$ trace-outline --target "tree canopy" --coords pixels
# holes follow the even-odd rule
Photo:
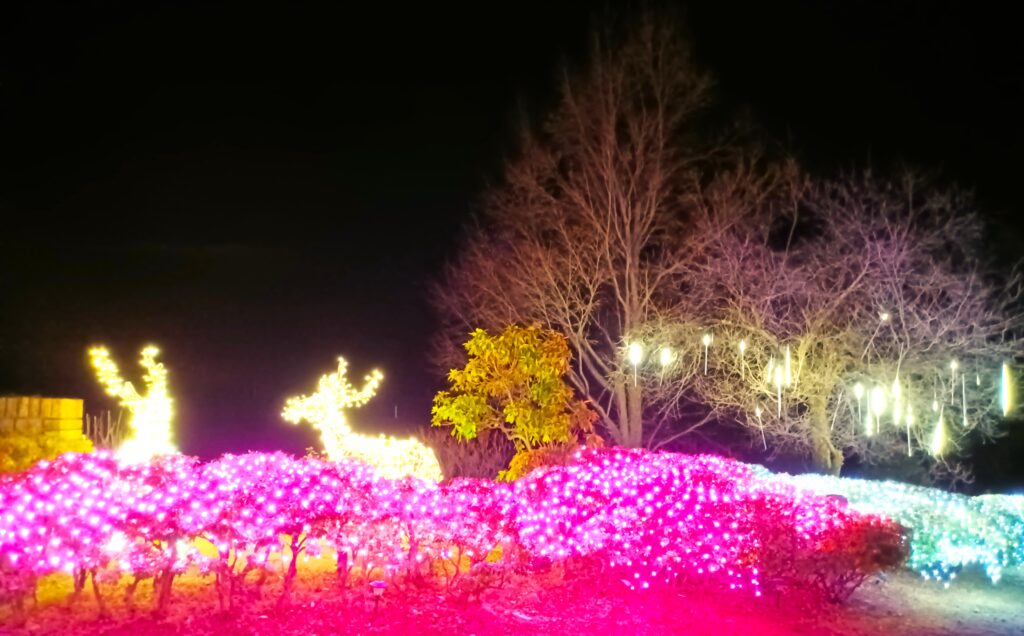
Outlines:
[[[477,326],[496,331],[510,324],[537,324],[561,334],[574,355],[568,381],[596,410],[600,424],[618,445],[658,447],[724,418],[745,426],[766,453],[802,453],[821,469],[837,473],[847,457],[873,462],[919,460],[933,468],[957,470],[969,436],[987,440],[998,434],[1014,372],[1022,324],[1020,277],[997,270],[986,256],[983,219],[968,192],[936,185],[908,172],[889,179],[865,170],[830,177],[812,176],[793,159],[707,125],[712,82],[695,64],[676,23],[647,14],[621,37],[599,33],[585,71],[566,74],[558,103],[543,124],[525,133],[519,154],[507,162],[504,179],[487,193],[483,215],[436,289],[435,301],[443,317],[448,361],[456,360],[455,337]]]
[[[519,155],[507,164],[504,181],[487,195],[484,225],[470,236],[434,295],[447,326],[447,364],[459,359],[455,343],[475,326],[498,331],[508,324],[540,324],[565,336],[577,361],[569,371],[569,380],[599,414],[601,424],[618,444],[636,447],[651,441],[644,436],[644,410],[677,408],[681,384],[637,385],[623,355],[623,340],[643,326],[671,315],[680,300],[678,279],[682,245],[675,239],[686,231],[685,219],[699,193],[703,172],[726,149],[697,135],[699,117],[709,97],[710,79],[693,65],[688,45],[678,37],[673,25],[647,16],[624,40],[607,34],[595,38],[590,67],[578,75],[568,74],[562,85],[561,100],[542,127],[525,135]]]
[[[853,173],[830,180],[797,175],[785,182],[772,206],[738,208],[728,204],[732,197],[711,196],[702,214],[694,217],[685,242],[690,246],[685,291],[692,301],[678,314],[676,331],[664,335],[669,345],[691,358],[707,358],[708,371],[691,376],[692,394],[718,413],[747,425],[767,450],[804,452],[821,468],[838,473],[846,456],[874,463],[915,458],[938,469],[957,469],[968,436],[996,437],[1004,411],[999,402],[1004,383],[1001,369],[1020,351],[1020,277],[1000,273],[986,258],[983,223],[969,194],[937,187],[910,173],[889,180],[867,173]],[[704,333],[713,337],[707,350],[700,344]]]
[[[475,330],[465,345],[469,358],[464,368],[450,370],[450,390],[440,392],[435,396],[431,422],[435,426],[452,426],[452,435],[465,440],[475,439],[482,430],[499,430],[514,444],[517,452],[531,451],[546,445],[564,443],[574,440],[576,431],[592,422],[592,414],[585,403],[575,398],[572,389],[565,381],[571,354],[563,335],[534,326],[524,327],[512,325],[499,334],[491,335],[482,329]]]

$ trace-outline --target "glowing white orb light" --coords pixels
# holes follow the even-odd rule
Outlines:
[[[767,450],[766,438],[765,437],[762,419],[762,410],[759,404],[755,406],[755,414],[758,421],[759,427],[761,433],[763,445],[765,450]]]
[[[887,406],[887,401],[885,392],[881,387],[877,386],[872,389],[870,396],[870,407],[871,412],[874,416],[874,431],[878,431],[880,418],[884,413]]]
[[[702,343],[704,347],[704,372],[706,376],[708,369],[708,357],[709,353],[708,350],[710,345],[712,341],[712,337],[710,333],[705,333],[702,338]]]
[[[944,452],[946,443],[946,437],[943,413],[940,411],[939,417],[931,438],[930,449],[933,456],[939,456]]]
[[[903,414],[902,403],[902,391],[898,376],[893,382],[891,390],[893,411],[893,422],[895,426],[899,426]]]
[[[865,390],[863,384],[858,382],[853,386],[853,391],[855,396],[858,401],[864,397]]]
[[[784,382],[786,387],[790,387],[792,383],[791,362],[791,353],[790,348],[787,344],[785,351],[784,364]]]
[[[781,394],[783,383],[783,371],[782,367],[776,366],[774,370],[774,383],[776,387],[777,395],[777,417],[781,418]]]
[[[1014,397],[1013,384],[1009,364],[1004,362],[1001,367],[1000,398],[1000,404],[1004,417],[1009,415],[1013,408]]]
[[[871,407],[872,411],[877,418],[883,415],[887,407],[887,401],[884,389],[876,385],[871,392]]]
[[[634,367],[639,365],[643,360],[643,346],[637,342],[629,343],[627,354],[628,360]]]

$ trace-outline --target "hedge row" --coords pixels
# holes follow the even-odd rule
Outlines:
[[[275,553],[289,565],[283,577],[283,598],[287,598],[302,552],[334,551],[342,581],[352,571],[404,580],[421,580],[438,575],[437,563],[453,564],[440,570],[449,581],[476,573],[517,572],[581,556],[598,563],[604,572],[637,590],[687,579],[761,595],[763,590],[790,585],[815,585],[833,600],[843,598],[870,573],[900,564],[907,554],[902,527],[881,517],[850,510],[838,499],[806,494],[787,484],[759,477],[745,464],[719,458],[618,449],[579,451],[574,464],[538,470],[513,483],[462,479],[443,484],[381,478],[367,465],[272,454],[229,455],[205,464],[186,456],[165,457],[143,465],[123,465],[108,453],[69,454],[0,480],[0,593],[13,600],[30,590],[35,577],[55,572],[72,574],[79,590],[90,574],[95,582],[129,573],[138,579],[155,578],[159,612],[167,607],[174,576],[192,567],[212,576],[222,604],[228,606],[247,574],[255,571],[259,580]],[[203,540],[216,547],[215,556],[196,549]]]

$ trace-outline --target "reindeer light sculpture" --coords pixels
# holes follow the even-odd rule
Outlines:
[[[330,460],[351,459],[374,466],[380,475],[395,479],[410,475],[426,480],[438,482],[444,478],[434,452],[415,438],[397,438],[383,435],[369,436],[354,432],[348,424],[345,410],[363,405],[373,397],[383,378],[381,371],[374,370],[367,376],[362,389],[357,389],[347,380],[347,361],[339,356],[337,372],[321,376],[316,393],[289,398],[282,414],[285,420],[296,425],[303,421],[310,423],[319,432],[326,454]]]
[[[145,462],[157,455],[178,454],[177,450],[172,441],[172,426],[173,408],[167,385],[167,371],[163,364],[155,361],[159,350],[153,346],[147,346],[142,351],[140,364],[146,372],[142,379],[147,389],[145,395],[140,395],[132,384],[121,377],[118,367],[105,347],[95,347],[89,350],[90,360],[106,393],[119,399],[121,404],[129,413],[128,436],[115,452],[119,459],[133,463]]]

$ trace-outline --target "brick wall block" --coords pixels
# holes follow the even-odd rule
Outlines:
[[[43,431],[60,431],[69,430],[80,434],[82,433],[83,423],[81,419],[47,419],[43,421]]]
[[[38,417],[32,418],[26,417],[15,420],[15,432],[26,435],[36,435],[42,433],[43,429],[43,419]]]
[[[81,419],[83,416],[83,400],[79,399],[61,398],[55,398],[51,407],[51,417],[62,419],[72,419],[70,418]]]

